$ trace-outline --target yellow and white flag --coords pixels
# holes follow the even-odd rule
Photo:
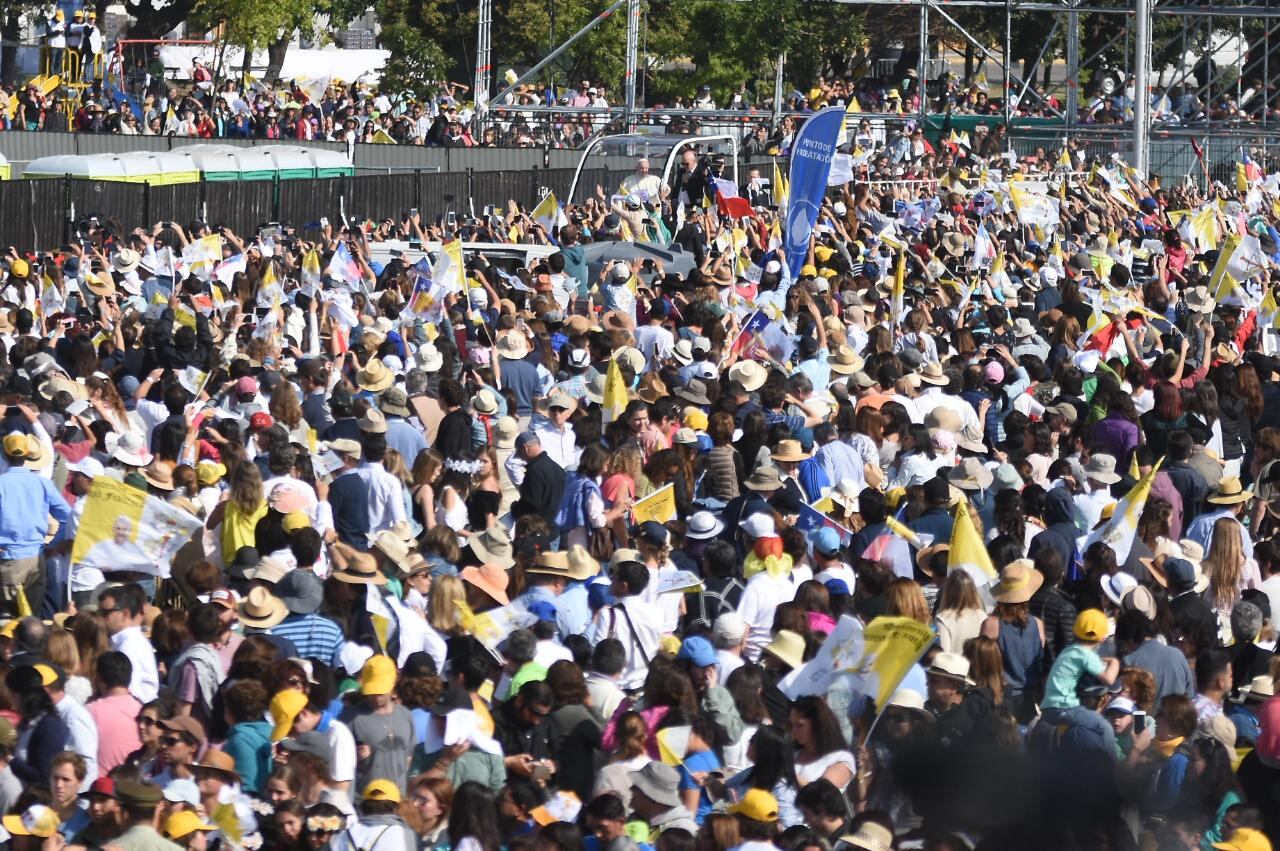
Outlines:
[[[948,561],[948,572],[957,569],[962,569],[969,573],[980,587],[988,584],[998,576],[982,538],[969,514],[968,500],[962,500],[957,506],[955,514]]]
[[[215,266],[222,261],[222,241],[220,236],[213,234],[204,237],[188,244],[182,251],[182,259],[188,273],[193,275],[202,281],[207,281],[212,277]]]
[[[461,240],[455,239],[442,244],[441,249],[431,273],[432,281],[441,284],[445,289],[445,293],[460,293],[465,291],[465,268],[463,263],[462,246]]]
[[[321,283],[322,275],[322,270],[319,253],[314,248],[304,256],[300,272],[300,276],[303,283],[313,286],[317,286]]]
[[[911,618],[885,616],[877,617],[864,627],[852,615],[843,615],[813,659],[789,674],[779,683],[779,689],[793,700],[803,695],[825,695],[834,679],[841,674],[852,674],[859,682],[859,691],[874,701],[878,712],[883,709],[906,675],[937,637],[929,626]]]
[[[154,576],[169,577],[171,557],[204,525],[199,519],[169,503],[107,476],[99,476],[93,480],[72,547],[71,562],[110,571],[132,571]]]
[[[629,399],[626,384],[623,379],[618,362],[611,359],[608,366],[604,388],[602,405],[603,411],[603,423],[607,425],[621,418],[627,406]]]
[[[772,170],[773,198],[774,204],[780,208],[785,208],[789,199],[789,185],[775,159],[772,164]]]
[[[1117,563],[1124,563],[1128,557],[1137,532],[1138,521],[1146,504],[1154,479],[1164,459],[1162,457],[1134,486],[1117,504],[1111,519],[1092,531],[1081,548],[1082,553],[1087,552],[1090,546],[1099,541],[1106,543],[1115,552]]]
[[[673,767],[682,765],[689,749],[689,742],[692,731],[692,725],[676,725],[658,730],[654,737],[657,744],[662,763]]]
[[[1020,220],[1024,225],[1043,228],[1046,232],[1050,232],[1058,226],[1060,217],[1058,202],[1046,195],[1033,193],[1016,185],[1016,183],[1009,183],[1010,199]]]
[[[530,213],[530,217],[548,232],[552,232],[555,228],[567,225],[568,221],[553,192],[548,192]]]

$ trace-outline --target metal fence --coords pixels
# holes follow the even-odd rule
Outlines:
[[[127,229],[169,220],[184,223],[199,220],[232,228],[236,233],[251,233],[268,221],[287,222],[299,228],[316,228],[322,216],[333,223],[402,218],[417,208],[427,223],[450,212],[479,213],[489,204],[504,212],[509,199],[529,210],[548,191],[565,198],[574,174],[573,168],[551,169],[532,168],[518,171],[468,171],[451,173],[412,171],[322,179],[192,183],[166,186],[71,179],[19,179],[0,183],[0,246],[45,250],[70,240],[78,223],[90,216],[115,219]],[[593,192],[598,184],[610,195],[630,172],[593,167],[584,171],[581,179],[586,191]]]

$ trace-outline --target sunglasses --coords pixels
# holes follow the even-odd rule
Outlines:
[[[153,718],[145,716],[140,716],[137,721],[138,725],[145,727],[153,727],[158,724],[157,720]]]
[[[165,736],[160,739],[160,744],[166,747],[169,747],[183,743],[182,738],[177,736]]]

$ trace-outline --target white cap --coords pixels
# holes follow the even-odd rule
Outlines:
[[[740,643],[747,633],[747,625],[744,619],[735,612],[726,612],[717,617],[712,628],[712,639],[714,646],[727,648],[735,646]]]
[[[739,526],[748,535],[753,538],[777,537],[774,519],[771,515],[763,513],[755,513],[740,522]]]
[[[95,478],[105,474],[105,469],[101,462],[91,456],[87,456],[80,461],[72,463],[67,463],[66,467],[69,472],[76,472],[91,478]]]
[[[1116,697],[1109,702],[1104,711],[1109,712],[1115,711],[1125,714],[1133,714],[1137,708],[1133,701],[1127,697]]]

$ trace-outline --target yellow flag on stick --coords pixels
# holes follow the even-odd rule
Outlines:
[[[1155,477],[1164,459],[1162,457],[1118,503],[1110,519],[1090,533],[1084,544],[1080,549],[1082,553],[1087,552],[1090,546],[1099,541],[1106,543],[1115,552],[1117,563],[1123,563],[1128,557],[1137,532],[1138,520],[1145,506]]]
[[[16,590],[16,598],[15,602],[17,615],[20,618],[33,616],[33,612],[26,595],[24,587],[19,585]]]
[[[891,304],[894,317],[902,318],[904,311],[905,283],[906,251],[902,250],[899,255],[891,293]]]
[[[948,561],[948,572],[955,569],[967,570],[980,586],[988,584],[997,574],[982,538],[969,514],[968,500],[962,500],[956,508]]]
[[[608,366],[603,394],[603,423],[606,425],[621,418],[629,400],[627,388],[622,376],[618,362],[611,359]]]

